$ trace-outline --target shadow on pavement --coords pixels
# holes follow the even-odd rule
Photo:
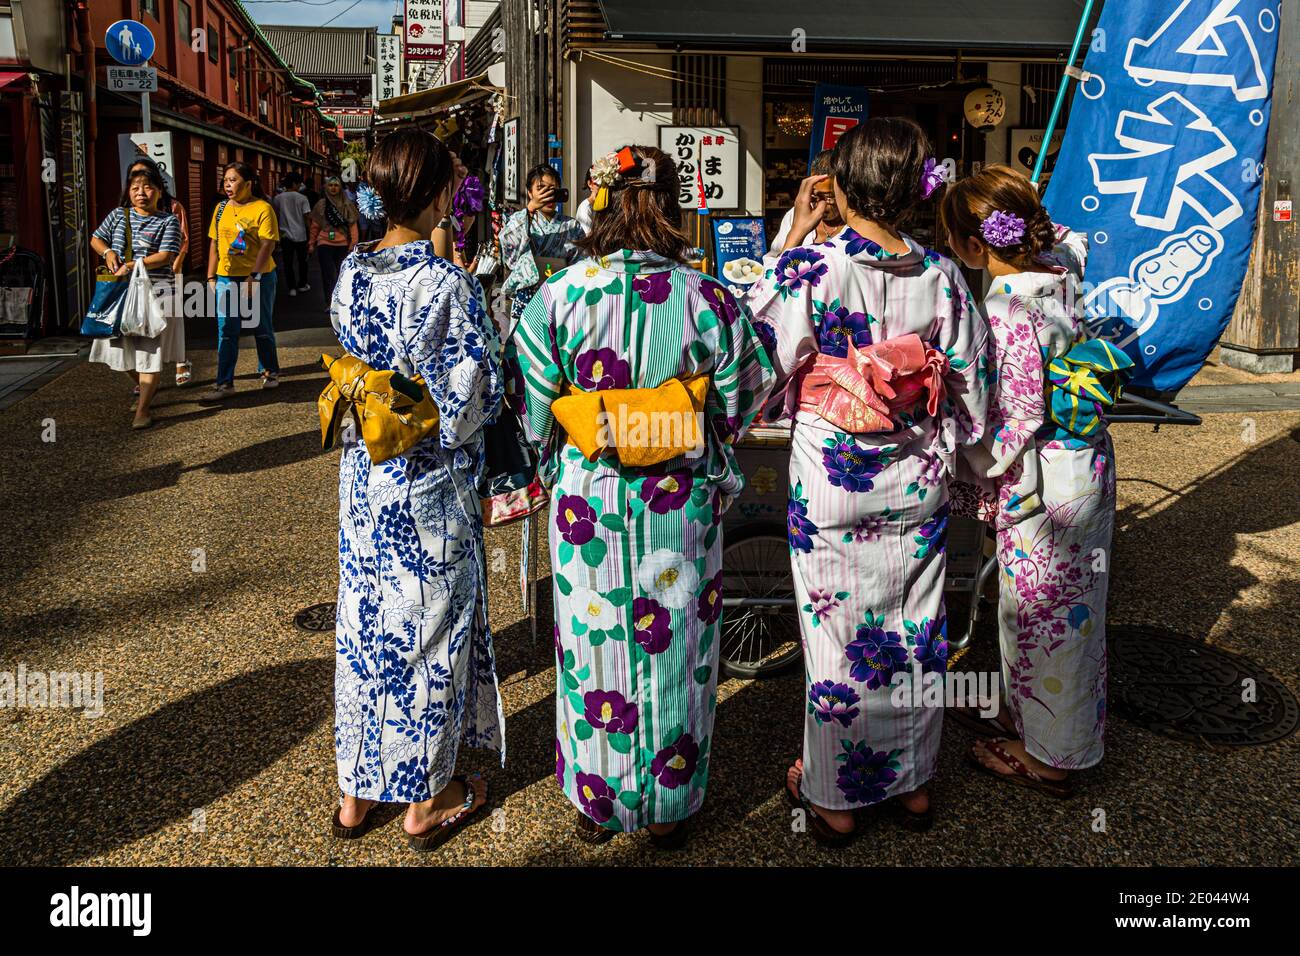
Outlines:
[[[335,662],[329,657],[287,663],[243,674],[190,695],[124,727],[51,770],[18,795],[0,817],[0,858],[8,865],[65,865],[103,854],[148,835],[212,803],[275,763],[332,715],[331,684]]]

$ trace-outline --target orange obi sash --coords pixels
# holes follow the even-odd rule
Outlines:
[[[850,433],[887,432],[898,428],[892,415],[913,408],[925,397],[927,413],[934,417],[946,392],[944,381],[949,365],[946,354],[926,345],[916,333],[911,333],[858,349],[850,341],[846,357],[818,354],[813,365],[803,376],[798,393],[798,409],[815,413],[829,423]]]
[[[685,378],[672,378],[657,388],[619,389],[585,392],[566,384],[565,393],[551,404],[554,418],[566,430],[568,442],[578,448],[590,462],[607,450],[615,451],[622,466],[647,467],[685,455],[703,453],[704,443],[701,419],[710,382],[709,374],[705,373]]]

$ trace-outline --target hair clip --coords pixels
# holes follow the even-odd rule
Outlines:
[[[369,219],[376,220],[384,218],[384,207],[381,199],[376,191],[369,184],[362,182],[357,189],[357,202],[358,208],[362,215]]]
[[[1026,226],[1025,221],[1015,214],[999,210],[992,213],[982,221],[980,229],[983,238],[993,247],[1004,248],[1016,245],[1024,239]]]
[[[622,163],[622,154],[611,151],[594,162],[591,169],[591,179],[598,187],[597,192],[592,201],[592,208],[594,212],[602,211],[608,206],[609,192],[621,171]],[[621,151],[630,154],[630,150]]]
[[[922,199],[928,199],[943,184],[949,180],[949,171],[947,166],[933,157],[925,159],[921,184],[922,190]]]

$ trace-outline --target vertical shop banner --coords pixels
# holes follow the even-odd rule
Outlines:
[[[503,128],[503,170],[502,174],[503,190],[503,201],[512,204],[520,202],[519,189],[519,120],[518,117],[505,121]]]
[[[405,0],[404,56],[407,61],[424,60],[441,60],[445,57],[446,29],[445,0]]]
[[[401,37],[396,34],[381,34],[377,36],[375,94],[376,102],[400,96],[401,72]]]
[[[120,167],[123,179],[130,164],[142,156],[152,159],[158,166],[169,192],[173,196],[179,196],[174,175],[175,166],[172,153],[172,134],[168,132],[119,134],[118,139]]]
[[[740,205],[739,177],[741,166],[738,131],[735,127],[703,128],[664,126],[659,128],[660,149],[675,160],[679,178],[679,201],[683,209],[697,209],[702,202],[697,190],[697,180],[702,181],[703,199],[707,209],[737,209]]]
[[[761,217],[742,218],[722,218],[713,220],[713,236],[715,251],[715,272],[727,285],[732,294],[742,298],[764,273],[763,258],[767,246],[764,223]]]
[[[813,124],[809,155],[809,170],[816,156],[824,150],[833,148],[842,135],[865,120],[868,114],[868,91],[862,87],[818,83],[815,87],[813,109]]]
[[[1057,167],[1043,201],[1057,222],[1087,233],[1090,245],[1085,304],[1093,329],[1125,351],[1137,364],[1133,384],[1176,392],[1196,374],[1231,319],[1248,264],[1254,234],[1268,128],[1278,25],[1277,0],[1185,0],[1177,4],[1107,3],[1092,38]]]

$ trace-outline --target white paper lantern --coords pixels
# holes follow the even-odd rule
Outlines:
[[[1006,109],[1006,100],[1001,92],[990,86],[984,86],[971,91],[967,96],[964,103],[965,117],[970,124],[981,132],[987,132],[997,127],[1005,119]]]

